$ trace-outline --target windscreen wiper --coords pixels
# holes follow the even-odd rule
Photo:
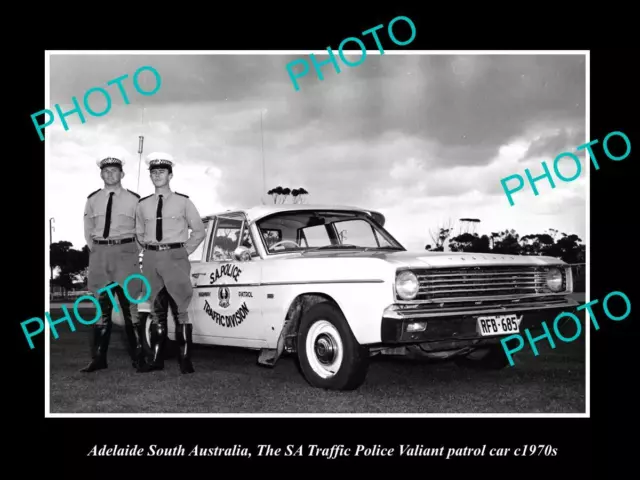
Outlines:
[[[336,245],[326,245],[321,247],[317,247],[303,251],[302,254],[304,254],[321,250],[337,249],[348,248],[359,248],[366,249],[365,247],[361,247],[356,245],[348,244],[340,244]]]

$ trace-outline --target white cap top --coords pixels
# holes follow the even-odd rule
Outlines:
[[[112,165],[124,166],[126,162],[125,163],[125,158],[128,157],[128,152],[122,147],[115,146],[106,149],[98,156],[96,160],[96,164],[101,168]]]
[[[146,158],[145,163],[150,167],[163,167],[161,166],[171,167],[175,166],[175,162],[173,156],[167,153],[163,152],[154,152],[149,154]]]

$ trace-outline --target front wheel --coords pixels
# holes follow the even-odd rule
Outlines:
[[[303,315],[297,339],[297,350],[301,368],[306,379],[312,386],[332,390],[355,390],[365,381],[369,363],[369,354],[368,349],[358,344],[340,310],[334,305],[327,303],[321,303],[316,305]]]

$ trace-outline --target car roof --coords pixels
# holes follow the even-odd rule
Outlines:
[[[380,225],[384,225],[385,221],[385,216],[380,212],[353,206],[329,204],[268,204],[266,205],[258,205],[251,207],[213,213],[202,218],[204,219],[210,219],[215,216],[219,216],[227,214],[244,213],[250,222],[254,222],[274,213],[300,211],[326,210],[360,212],[371,215]]]

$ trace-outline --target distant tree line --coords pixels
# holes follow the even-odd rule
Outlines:
[[[582,239],[574,234],[568,234],[552,228],[543,233],[537,233],[521,236],[513,229],[495,232],[488,235],[479,235],[475,231],[475,225],[479,223],[479,219],[460,219],[462,226],[456,235],[451,224],[439,227],[430,232],[433,243],[425,246],[425,250],[436,251],[444,251],[444,246],[448,242],[449,251],[458,252],[489,253],[495,253],[515,255],[541,255],[559,258],[568,263],[573,264],[584,263],[586,246],[582,243]]]
[[[81,250],[74,249],[72,243],[68,241],[59,241],[51,244],[50,249],[50,269],[58,272],[57,276],[51,280],[51,285],[55,285],[67,290],[71,290],[76,286],[86,286],[90,252],[88,246],[85,245]]]

